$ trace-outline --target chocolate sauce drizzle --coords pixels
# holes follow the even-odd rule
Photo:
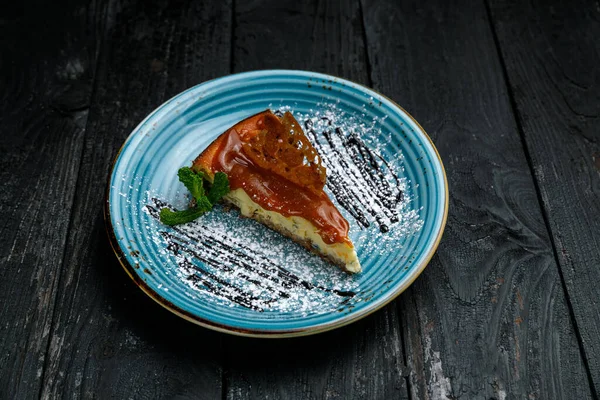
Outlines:
[[[327,186],[341,206],[349,212],[361,228],[368,228],[371,223],[368,216],[374,219],[382,233],[388,232],[391,225],[399,221],[398,207],[403,199],[399,178],[386,161],[379,155],[371,150],[358,135],[353,132],[347,135],[338,127],[333,127],[332,121],[327,117],[320,117],[329,128],[318,134],[315,130],[312,120],[308,119],[304,122],[306,134],[322,156],[323,163],[327,169]]]
[[[289,297],[289,289],[298,288],[305,290],[319,290],[346,298],[341,304],[347,303],[356,293],[349,291],[344,291],[323,287],[304,280],[273,262],[265,255],[227,237],[208,226],[198,221],[192,225],[180,225],[159,232],[167,244],[167,250],[177,258],[179,267],[189,275],[185,278],[197,288],[244,307],[260,312],[265,311],[272,302]],[[173,209],[170,205],[156,198],[151,198],[153,205],[146,205],[146,209],[153,218],[159,220],[159,210],[165,207]],[[223,278],[213,271],[228,273],[235,273],[237,285],[232,281]],[[248,290],[248,283],[259,290]]]

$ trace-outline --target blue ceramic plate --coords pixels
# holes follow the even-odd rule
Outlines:
[[[161,305],[180,316],[205,327],[234,334],[265,337],[299,336],[325,331],[353,322],[380,308],[405,290],[424,269],[439,243],[447,217],[448,193],[446,178],[438,153],[426,133],[406,111],[382,95],[352,82],[322,74],[299,71],[271,70],[237,74],[203,83],[172,98],[147,117],[130,135],[116,158],[110,178],[106,211],[107,226],[113,247],[126,271],[143,290]],[[177,179],[177,169],[186,166],[220,134],[237,122],[268,108],[276,112],[290,110],[303,125],[308,136],[318,149],[328,172],[327,192],[350,224],[350,236],[355,245],[364,272],[353,276],[346,274],[287,239],[252,220],[241,218],[238,212],[220,206],[192,223],[170,228],[158,222],[157,213],[163,207],[186,208],[189,200],[187,191]]]

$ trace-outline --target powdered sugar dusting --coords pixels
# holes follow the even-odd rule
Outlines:
[[[337,298],[339,303],[346,304],[356,294],[351,290],[357,286],[340,271],[338,276],[329,274],[325,277],[320,277],[318,268],[307,269],[305,262],[315,261],[307,257],[302,257],[293,251],[287,253],[283,243],[277,243],[276,237],[265,237],[265,233],[249,220],[243,220],[233,211],[227,213],[220,209],[194,222],[174,227],[169,230],[158,230],[154,240],[162,242],[173,257],[178,267],[175,272],[178,277],[183,280],[190,289],[211,294],[214,298],[231,306],[235,304],[258,311],[275,310],[282,312],[318,310],[320,306],[331,307],[332,303],[323,301],[332,296]],[[173,208],[155,198],[144,209],[158,222],[158,210],[164,207]],[[236,226],[232,233],[232,223],[226,219],[234,219],[233,225],[242,224],[246,226]],[[317,285],[310,283],[314,280],[324,283]],[[269,243],[270,247],[264,246],[265,241]],[[274,231],[269,236],[277,235]]]

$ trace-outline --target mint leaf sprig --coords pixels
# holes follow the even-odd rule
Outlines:
[[[188,167],[181,167],[178,172],[178,178],[186,187],[190,192],[195,202],[194,206],[182,211],[173,211],[167,208],[160,209],[160,221],[166,225],[172,226],[193,221],[205,213],[211,210],[216,203],[225,195],[230,191],[229,182],[226,174],[222,172],[217,172],[214,177],[214,180],[207,193],[204,186],[205,175],[200,171],[196,172]]]

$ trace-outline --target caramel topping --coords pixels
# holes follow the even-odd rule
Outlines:
[[[326,180],[326,169],[322,165],[319,155],[306,136],[298,123],[291,113],[286,112],[280,121],[274,114],[266,113],[263,117],[258,119],[254,130],[242,129],[239,133],[243,143],[242,147],[244,152],[255,164],[315,193],[322,191]]]
[[[194,168],[208,168],[214,173],[218,171],[225,172],[228,176],[231,190],[242,188],[253,201],[265,209],[277,212],[287,217],[292,216],[303,217],[316,226],[324,242],[329,244],[338,243],[351,243],[348,237],[349,225],[323,190],[325,182],[325,170],[316,151],[304,134],[299,124],[290,113],[286,113],[281,121],[269,110],[240,122],[223,134],[202,154],[194,161]]]

